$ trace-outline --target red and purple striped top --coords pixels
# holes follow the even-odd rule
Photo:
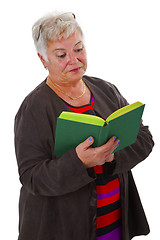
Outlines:
[[[96,175],[96,179],[97,201],[97,222],[96,231],[97,235],[96,239],[99,240],[122,240],[122,236],[121,215],[120,192],[120,187],[119,180],[117,176],[118,175],[112,176],[107,176],[103,174],[103,166],[95,166],[94,168]],[[84,106],[78,107],[72,106],[64,101],[68,108],[77,113],[83,113],[88,114],[97,115],[95,111],[93,110],[93,106],[95,101],[94,97],[91,93],[91,96],[90,103]]]

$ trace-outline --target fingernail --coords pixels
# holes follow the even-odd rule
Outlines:
[[[116,148],[118,148],[119,144],[118,144]]]
[[[115,135],[114,140],[116,140],[116,136]]]
[[[90,137],[87,139],[91,142],[92,142],[92,138]]]
[[[119,145],[120,141],[120,139],[118,142]]]

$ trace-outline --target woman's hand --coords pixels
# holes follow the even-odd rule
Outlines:
[[[76,147],[76,152],[79,158],[83,163],[86,168],[94,167],[94,166],[98,165],[102,165],[106,162],[110,162],[113,161],[114,157],[113,151],[118,147],[119,141],[116,137],[113,137],[109,139],[107,143],[99,147],[92,148],[91,145],[92,145],[94,141],[93,137],[90,137]]]

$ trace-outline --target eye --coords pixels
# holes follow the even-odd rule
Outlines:
[[[79,52],[83,51],[83,48],[79,48],[74,50],[76,51],[74,52]]]
[[[56,56],[59,58],[65,58],[66,54],[62,54],[60,55]]]

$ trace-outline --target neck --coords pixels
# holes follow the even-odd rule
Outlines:
[[[75,79],[77,80],[68,81],[68,79],[64,80],[66,79],[61,80],[63,79],[58,79],[58,80],[54,78],[49,75],[48,78],[55,84],[59,87],[61,88],[65,88],[67,91],[67,89],[69,90],[71,88],[75,88],[81,84],[82,80],[83,79],[77,79],[79,80]]]
[[[60,96],[62,95],[62,96],[64,95],[73,100],[79,99],[80,98],[85,94],[86,88],[85,84],[81,78],[79,81],[73,83],[59,84],[58,83],[53,81],[50,77],[48,77],[47,82],[47,83],[52,89],[53,90]]]

